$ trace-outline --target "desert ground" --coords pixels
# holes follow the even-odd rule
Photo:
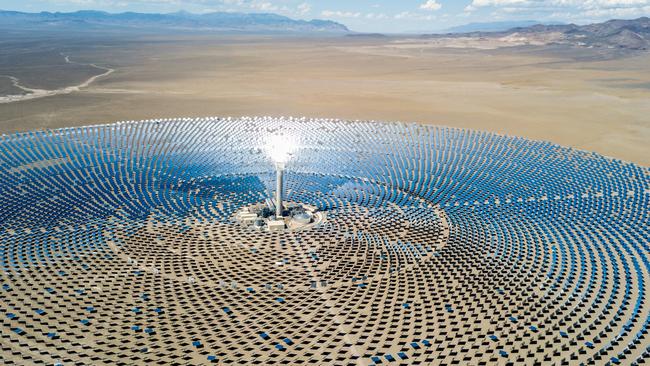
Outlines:
[[[89,37],[69,35],[29,36],[0,36],[0,96],[30,94],[25,90],[38,90],[50,93],[43,97],[30,99],[19,97],[0,103],[0,133],[166,117],[269,115],[416,122],[490,131],[553,142],[648,166],[650,161],[650,53],[618,54],[606,50],[529,46],[504,47],[500,45],[475,47],[465,41],[451,45],[417,38],[349,37],[308,38],[246,35],[186,35],[122,35]],[[103,74],[89,83],[88,79]]]

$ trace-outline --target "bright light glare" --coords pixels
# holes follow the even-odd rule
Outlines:
[[[265,148],[267,154],[275,163],[279,164],[283,164],[287,163],[290,159],[293,153],[297,147],[297,140],[291,136],[283,135],[271,135],[267,141]]]

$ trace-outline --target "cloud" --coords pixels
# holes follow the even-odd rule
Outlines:
[[[181,1],[186,3],[188,2],[192,2],[203,5],[210,3],[221,4],[230,7],[225,9],[227,11],[240,11],[267,12],[271,12],[294,17],[306,16],[311,13],[312,9],[311,4],[307,2],[291,1],[263,0],[136,0],[139,1],[161,1],[176,2]]]
[[[583,9],[621,8],[632,8],[650,6],[650,0],[473,0],[469,6],[474,8],[487,7],[518,7],[530,9],[541,8],[572,8],[580,10]]]
[[[465,8],[465,12],[472,12],[482,8],[491,8],[496,9],[494,15],[507,14],[546,15],[550,16],[562,14],[564,18],[575,19],[593,19],[613,17],[632,17],[646,15],[650,15],[650,0],[474,0]]]
[[[310,13],[311,9],[311,5],[307,3],[301,3],[303,4],[299,4],[297,8],[297,12],[302,15],[306,15],[306,14]]]
[[[362,13],[358,12],[335,11],[330,10],[325,10],[321,12],[321,15],[325,17],[344,18],[358,18],[362,16]]]
[[[425,10],[434,11],[438,10],[443,6],[435,0],[427,0],[426,2],[421,5],[420,4],[420,9]]]
[[[278,7],[275,5],[269,2],[256,2],[251,5],[251,9],[262,11],[277,11]]]
[[[478,8],[478,7],[497,6],[508,6],[524,4],[533,3],[539,3],[544,1],[517,0],[473,0],[471,6]]]
[[[388,17],[386,14],[380,13],[369,13],[364,16],[368,19],[373,19],[377,20],[388,19]]]
[[[424,15],[412,12],[406,11],[393,15],[394,20],[395,19],[400,20],[408,19],[413,20],[430,21],[436,19],[436,17],[431,15]]]

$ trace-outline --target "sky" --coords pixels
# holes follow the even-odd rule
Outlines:
[[[453,26],[477,22],[532,20],[544,22],[559,22],[583,24],[597,22],[613,18],[633,18],[650,15],[650,0],[0,0],[0,9],[31,12],[52,11],[101,10],[111,12],[124,12],[129,11],[155,13],[165,13],[183,10],[195,13],[203,13],[220,11],[241,12],[264,12],[280,14],[299,19],[327,19],[341,22],[354,31],[391,33],[408,32],[439,31]]]

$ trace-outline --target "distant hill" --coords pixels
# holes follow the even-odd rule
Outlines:
[[[389,37],[384,34],[378,33],[350,33],[346,35],[347,37],[356,38],[378,38],[383,39]]]
[[[522,27],[527,27],[539,24],[543,24],[542,22],[531,20],[527,20],[523,21],[503,21],[495,22],[475,23],[471,23],[463,25],[452,27],[438,33],[458,33],[481,32],[492,32],[505,31],[513,28]]]
[[[480,31],[463,33],[446,34],[446,35],[435,34],[422,36],[428,38],[469,37],[491,39],[498,39],[502,41],[512,40],[518,43],[541,44],[561,44],[593,48],[597,47],[616,48],[635,50],[650,50],[650,18],[643,17],[638,19],[626,20],[612,20],[601,23],[580,26],[575,24],[549,25],[538,24],[524,27],[516,27],[505,31],[491,32]]]
[[[219,12],[203,14],[194,14],[186,12],[181,12],[165,14],[152,14],[128,12],[115,14],[98,11],[80,11],[69,13],[50,12],[32,13],[9,11],[0,11],[0,25],[18,28],[108,28],[112,27],[129,28],[147,28],[226,31],[265,32],[296,32],[345,33],[349,31],[346,26],[336,22],[325,20],[297,20],[276,14],[264,13],[241,13]]]

